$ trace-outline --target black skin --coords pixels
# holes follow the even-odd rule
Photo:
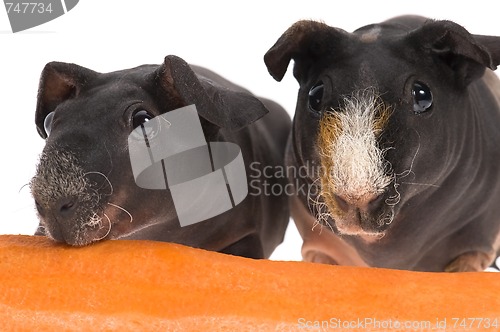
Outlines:
[[[133,113],[138,110],[147,110],[153,117],[190,104],[196,105],[207,141],[224,141],[237,143],[242,151],[248,180],[251,180],[250,162],[276,167],[284,165],[284,151],[291,124],[290,118],[280,106],[269,100],[256,98],[251,93],[204,68],[189,65],[177,56],[167,56],[162,65],[146,65],[131,69],[103,74],[72,64],[54,62],[47,65],[42,73],[36,116],[37,130],[46,141],[44,152],[53,154],[57,150],[71,151],[77,156],[79,164],[85,171],[100,172],[106,175],[113,187],[113,195],[107,196],[111,189],[103,177],[95,174],[88,175],[102,195],[101,207],[105,210],[107,201],[120,206],[133,215],[133,223],[126,214],[115,211],[111,232],[103,239],[144,239],[178,243],[200,248],[253,258],[267,258],[282,240],[289,218],[288,199],[284,196],[258,196],[250,194],[236,207],[216,217],[185,227],[180,227],[169,191],[142,189],[135,184],[131,168],[127,144],[127,139],[133,128]],[[58,241],[71,243],[75,234],[63,229],[74,224],[76,212],[63,215],[57,201],[48,206],[38,206],[41,221],[38,234],[48,230],[51,237]],[[51,133],[48,138],[43,126],[44,118],[55,110]],[[97,230],[88,234],[88,244],[106,234]],[[286,184],[286,178],[272,178],[266,180],[281,185]],[[33,192],[35,202],[39,193]],[[79,204],[77,197],[74,206]]]
[[[492,72],[500,62],[500,37],[472,36],[460,26],[448,21],[430,21],[421,17],[403,16],[378,24],[364,27],[350,33],[317,22],[301,21],[292,26],[266,54],[264,59],[272,76],[281,81],[290,60],[295,60],[294,74],[300,85],[291,138],[287,150],[287,164],[296,166],[321,164],[315,144],[323,109],[338,108],[342,97],[361,89],[375,88],[386,105],[391,105],[393,112],[379,140],[380,149],[392,147],[385,156],[396,174],[409,174],[398,181],[399,203],[394,206],[395,219],[388,225],[361,225],[365,227],[385,231],[385,236],[378,240],[368,240],[360,236],[339,235],[334,220],[330,220],[333,232],[327,227],[319,235],[310,230],[314,217],[308,211],[308,198],[300,193],[292,206],[292,215],[304,240],[303,255],[306,260],[335,264],[347,264],[427,271],[465,271],[482,270],[490,264],[499,250],[500,217],[500,179],[498,169],[500,158],[500,83]],[[411,92],[416,81],[425,83],[433,92],[432,109],[417,115],[413,110],[414,100]],[[320,80],[324,83],[322,109],[319,113],[310,109],[308,93]],[[397,191],[391,184],[373,212],[373,217],[389,207],[383,202]],[[312,183],[315,178],[292,179],[293,183]],[[375,27],[380,30],[376,38],[366,33]]]

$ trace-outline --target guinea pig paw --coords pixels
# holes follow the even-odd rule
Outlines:
[[[476,251],[472,251],[463,254],[459,256],[446,266],[444,272],[481,272],[485,270],[492,263],[494,259],[494,255],[482,252]]]

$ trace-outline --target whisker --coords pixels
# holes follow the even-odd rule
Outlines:
[[[20,192],[26,187],[30,185],[31,184],[27,183],[22,186],[20,188],[18,192],[18,193],[22,193]]]
[[[169,126],[173,125],[172,124],[171,122],[164,118],[165,117],[160,116],[160,119],[164,120],[168,125]],[[161,125],[160,128],[162,128]]]
[[[393,187],[396,194],[387,198],[385,201],[386,204],[393,207],[399,203],[401,198],[401,195],[397,188],[398,188],[400,184],[397,183],[397,177],[394,173],[394,183]],[[394,202],[391,202],[392,201]]]
[[[38,226],[36,231],[37,233],[40,232],[44,234],[46,234],[46,226],[45,226],[40,223]]]
[[[417,175],[413,171],[413,167],[418,154],[420,150],[421,144],[420,134],[414,129],[415,132],[418,137],[418,145],[416,150],[412,158],[410,165],[408,169],[400,173],[394,173],[394,189],[396,193],[394,196],[392,196],[385,200],[386,204],[393,206],[397,205],[401,199],[401,195],[397,188],[402,184],[416,185],[436,187],[440,187],[433,184],[427,184],[415,182],[402,182],[398,183],[398,180],[402,179],[412,174],[415,176]]]
[[[332,228],[329,224],[326,217],[325,217],[323,212],[321,212],[324,207],[324,203],[320,201],[320,195],[314,198],[312,196],[311,191],[313,187],[318,187],[317,182],[320,181],[320,178],[316,178],[308,188],[307,198],[308,208],[311,215],[315,216],[315,221],[311,230],[312,232],[318,226],[320,226],[320,235],[324,224],[328,224]]]
[[[401,184],[417,185],[422,186],[427,186],[431,187],[440,188],[440,186],[439,185],[431,184],[422,183],[410,182],[401,182]]]
[[[419,138],[418,143],[417,149],[411,161],[409,169],[402,172],[403,173],[396,174],[396,176],[398,176],[401,178],[403,178],[411,174],[411,173],[416,174],[412,172],[413,166],[420,149],[421,144],[420,141],[420,134],[415,129],[415,132]]]
[[[111,196],[113,194],[114,190],[112,185],[109,179],[106,175],[101,172],[93,171],[89,172],[87,172],[82,175],[85,176],[91,174],[95,174],[100,175],[106,180],[110,187],[110,191],[112,191],[106,196]]]
[[[91,227],[98,225],[98,224],[101,225],[101,221],[102,219],[98,214],[94,212],[92,216],[90,217],[89,221],[84,224]]]
[[[321,225],[319,221],[316,219],[311,229],[311,231],[315,231],[313,230],[319,225]],[[321,233],[321,230],[320,231]]]
[[[395,217],[394,210],[391,210],[389,214],[385,216],[382,220],[383,224],[390,225],[394,220],[394,215]]]
[[[120,206],[115,204],[111,203],[108,202],[107,204],[119,209],[126,213],[129,217],[130,219],[130,223],[134,222],[133,221],[133,218],[130,212],[127,211],[127,210]]]
[[[334,233],[334,232],[333,228],[331,224],[328,220],[324,220],[325,227],[326,226],[328,226],[329,227],[331,232]],[[321,235],[321,230],[320,233]]]
[[[103,144],[106,151],[108,155],[110,164],[110,169],[108,173],[108,177],[111,172],[112,172],[114,164],[113,166],[113,160],[110,150],[107,148],[106,141],[104,141]]]
[[[98,241],[99,241],[103,239],[108,236],[111,230],[112,226],[112,224],[109,217],[104,213],[102,214],[107,218],[109,227],[107,233],[105,235],[98,239],[95,240]],[[101,227],[102,229],[102,224]]]
[[[311,191],[313,187],[317,187],[319,186],[315,183],[321,180],[318,177],[317,179],[313,181],[311,185],[309,186],[307,195],[307,199],[309,212],[313,215],[314,215],[314,208],[318,202],[318,197],[315,198],[317,199],[313,199],[312,196]]]

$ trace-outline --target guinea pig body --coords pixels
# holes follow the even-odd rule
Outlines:
[[[57,241],[80,246],[107,239],[145,239],[173,242],[215,251],[256,258],[268,257],[283,238],[289,218],[288,201],[284,195],[253,195],[244,190],[249,180],[250,165],[255,163],[275,167],[283,166],[284,151],[291,124],[288,114],[278,105],[270,100],[259,99],[246,90],[203,68],[189,65],[177,56],[167,56],[162,65],[150,65],[109,73],[98,73],[77,65],[57,62],[47,64],[41,78],[36,115],[36,122],[39,134],[47,140],[31,188],[40,216],[39,234],[44,234]],[[147,156],[153,149],[185,151],[194,140],[196,148],[203,148],[206,153],[204,160],[176,164],[175,170],[185,177],[189,170],[199,171],[201,162],[207,163],[209,168],[204,177],[183,178],[184,183],[192,180],[196,196],[205,197],[206,201],[184,194],[182,203],[184,211],[211,212],[211,218],[187,225],[180,224],[173,195],[174,180],[169,176],[168,160]],[[143,161],[160,170],[158,178],[149,181],[170,186],[156,191],[147,186],[139,186],[133,170],[133,154],[129,138],[140,127],[144,132],[144,137],[139,133],[139,142],[146,153]],[[231,173],[226,164],[217,165],[214,147],[226,144],[234,145],[241,154],[226,160],[228,164],[240,159],[239,174]],[[187,140],[153,140],[161,131],[170,129]],[[145,130],[146,124],[171,115],[176,110],[177,120],[161,122],[163,127]],[[186,124],[187,107],[192,104],[196,109],[194,125]],[[223,199],[229,206],[224,213],[214,214],[215,202]],[[274,184],[286,183],[286,179],[272,177],[265,180]],[[237,189],[242,189],[239,202],[233,199]],[[221,179],[213,185],[209,180],[215,178],[215,174]]]
[[[492,263],[500,248],[500,179],[498,169],[500,158],[500,83],[493,71],[500,62],[500,37],[471,35],[462,27],[450,21],[432,21],[421,17],[405,16],[361,28],[351,33],[313,21],[301,21],[294,24],[266,54],[265,61],[272,76],[281,81],[291,60],[295,61],[294,74],[300,85],[293,127],[287,151],[288,165],[299,168],[309,168],[309,177],[291,178],[292,183],[308,187],[307,191],[298,192],[292,205],[292,215],[304,240],[302,253],[306,260],[337,264],[347,264],[430,271],[459,271],[484,270]]]

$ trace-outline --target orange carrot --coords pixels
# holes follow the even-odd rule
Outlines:
[[[488,323],[491,331],[500,330],[500,273],[460,273],[454,274],[400,271],[384,269],[324,265],[301,262],[280,262],[241,258],[173,244],[144,241],[108,241],[82,248],[74,248],[54,243],[43,237],[27,236],[0,236],[0,331],[104,331],[321,331],[325,330],[380,331],[429,330],[433,328],[450,331],[470,331],[486,329]]]

